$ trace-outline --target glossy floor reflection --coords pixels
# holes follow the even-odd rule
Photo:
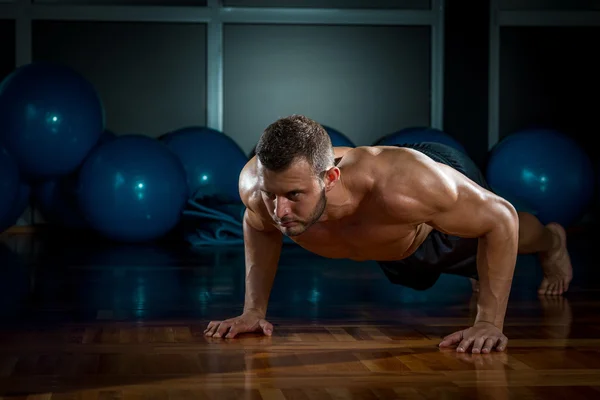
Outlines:
[[[233,317],[241,311],[244,292],[243,248],[191,249],[181,245],[111,245],[86,237],[55,234],[42,237],[4,234],[0,254],[1,271],[0,394],[6,398],[84,398],[303,399],[490,398],[598,398],[600,394],[600,287],[593,252],[598,239],[587,232],[569,237],[576,276],[566,297],[538,297],[535,290],[542,277],[533,257],[520,257],[504,332],[510,339],[508,351],[486,355],[459,354],[436,347],[441,337],[469,325],[475,313],[476,299],[466,278],[446,276],[428,291],[420,292],[389,284],[375,263],[321,259],[295,246],[286,246],[271,297],[268,319],[275,325],[274,337],[248,335],[232,340],[205,338],[203,332],[209,320]]]

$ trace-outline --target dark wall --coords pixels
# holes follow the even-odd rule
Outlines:
[[[157,137],[169,131],[188,125],[206,125],[206,24],[138,22],[92,22],[35,20],[32,25],[32,57],[34,61],[58,62],[72,67],[82,74],[96,87],[105,107],[107,128],[117,133],[137,133]]]
[[[239,143],[247,154],[253,149],[265,127],[281,116],[293,114],[304,114],[343,133],[357,146],[371,145],[383,136],[395,131],[412,126],[428,125],[430,120],[430,80],[431,29],[425,26],[346,26],[225,24],[223,35],[223,65],[224,131]]]
[[[600,89],[600,62],[596,54],[600,35],[600,28],[578,27],[506,27],[501,29],[500,108],[500,136],[504,137],[518,130],[530,127],[543,127],[557,130],[569,136],[581,145],[591,159],[596,171],[600,171],[600,149],[595,144],[598,134],[597,116],[599,103],[597,95]],[[598,224],[600,220],[600,195],[596,176],[595,197],[587,213],[581,218],[581,223]]]
[[[224,116],[226,132],[247,150],[253,146],[262,128],[274,118],[292,112],[306,113],[346,133],[361,146],[392,130],[418,124],[429,119],[429,90],[430,50],[428,29],[417,27],[338,27],[229,25],[224,27]],[[34,21],[32,58],[65,62],[77,68],[98,87],[107,108],[108,127],[118,132],[135,131],[155,136],[180,126],[206,123],[206,27],[202,24],[182,24]],[[600,66],[595,51],[600,38],[600,28],[542,27],[504,27],[500,36],[500,137],[530,126],[544,126],[561,130],[581,143],[596,164],[600,164],[600,151],[595,147],[597,95],[600,84]],[[489,1],[446,0],[444,76],[444,129],[465,146],[470,155],[483,170],[488,156]],[[12,71],[15,64],[15,21],[0,20],[0,79]],[[305,64],[298,49],[312,56],[314,62]],[[398,4],[399,8],[414,6],[418,0],[407,0]],[[502,0],[505,7],[513,8],[521,2]],[[587,1],[580,0],[576,8],[590,7]],[[110,33],[122,39],[111,40]],[[374,6],[391,3],[383,0]]]
[[[489,1],[446,0],[445,41],[444,108],[444,130],[461,142],[469,154],[480,167],[484,166],[487,155],[488,141],[487,137],[488,123],[488,76],[489,42]]]
[[[0,81],[4,79],[8,74],[14,70],[16,64],[15,61],[15,24],[14,20],[4,20],[0,19],[0,37],[3,40],[0,40]]]
[[[530,126],[542,126],[559,130],[569,135],[581,144],[593,159],[598,160],[600,152],[594,144],[598,133],[597,116],[599,103],[597,94],[600,89],[600,61],[597,54],[597,49],[600,38],[600,28],[574,27],[507,27],[501,29],[500,107],[500,133],[501,137]]]

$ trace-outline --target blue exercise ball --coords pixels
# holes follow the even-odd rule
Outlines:
[[[328,126],[322,125],[329,135],[332,143],[332,146],[337,147],[356,147],[354,143],[345,135],[339,131]]]
[[[248,158],[236,142],[228,136],[221,132],[207,127],[192,127],[183,128],[163,135],[160,139],[180,160],[184,167],[186,174],[190,196],[194,199],[208,198],[226,203],[237,203],[241,202],[238,183],[240,173],[248,161]]]
[[[15,158],[23,175],[31,181],[70,173],[78,167],[98,140],[104,129],[104,112],[102,103],[93,85],[81,75],[68,67],[46,63],[34,63],[20,67],[7,76],[0,87],[0,141]]]
[[[511,202],[518,211],[528,212],[536,216],[542,223],[557,222],[565,226],[573,224],[584,214],[592,199],[594,191],[594,173],[591,160],[582,147],[562,132],[546,129],[520,131],[508,136],[497,144],[491,151],[486,170],[486,178],[493,191]]]
[[[168,233],[179,221],[188,197],[188,193],[185,172],[179,159],[165,145],[150,137],[136,134],[126,134],[118,137],[95,148],[85,161],[79,172],[78,197],[82,212],[91,228],[109,239],[120,242],[143,242],[157,239]]]
[[[10,220],[13,212],[14,205],[17,199],[21,178],[17,163],[13,156],[4,148],[0,146],[0,221],[3,221],[2,225],[6,224],[5,220]]]
[[[467,152],[463,145],[451,136],[445,132],[435,128],[425,127],[410,127],[384,136],[374,143],[375,146],[384,146],[408,144],[415,144],[427,142],[432,142],[444,144],[454,148],[466,154]]]

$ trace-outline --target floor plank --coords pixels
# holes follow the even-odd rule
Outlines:
[[[341,260],[325,260],[294,247],[286,247],[271,298],[268,319],[275,327],[272,338],[250,333],[235,339],[206,338],[202,333],[210,320],[233,317],[241,311],[244,285],[243,252],[240,248],[192,249],[179,246],[147,245],[133,246],[101,244],[74,238],[32,238],[27,235],[3,236],[0,260],[3,266],[0,344],[0,397],[14,399],[432,399],[593,398],[600,396],[600,285],[592,254],[595,238],[588,235],[572,238],[575,275],[569,294],[556,298],[538,297],[535,291],[542,274],[530,257],[519,258],[504,331],[510,340],[506,352],[487,354],[463,354],[437,346],[443,336],[469,326],[475,314],[477,295],[472,293],[468,280],[446,276],[429,291],[419,292],[389,284],[375,264]]]

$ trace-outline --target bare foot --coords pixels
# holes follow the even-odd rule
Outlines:
[[[566,246],[566,233],[563,227],[555,223],[551,223],[545,226],[555,235],[556,242],[554,247],[546,253],[541,253],[539,257],[544,274],[544,278],[538,290],[538,294],[553,295],[560,295],[568,290],[569,284],[571,282],[573,273],[570,258]]]

